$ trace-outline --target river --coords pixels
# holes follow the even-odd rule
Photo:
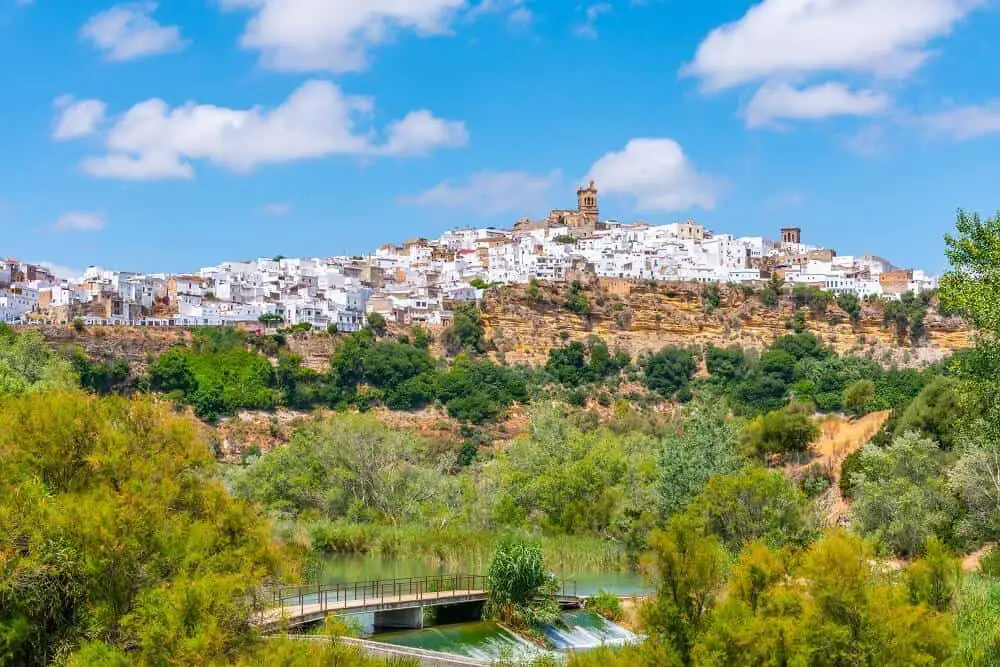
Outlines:
[[[314,577],[325,583],[336,582],[351,582],[414,578],[442,574],[486,574],[479,568],[465,568],[461,565],[449,566],[442,565],[431,566],[421,559],[385,559],[367,556],[338,556],[323,557],[315,572]],[[640,574],[635,572],[583,572],[561,571],[556,567],[555,574],[562,580],[576,583],[576,595],[594,595],[602,590],[624,596],[644,594],[651,590],[648,584]]]
[[[377,632],[372,628],[372,614],[356,616],[363,633],[371,635],[377,641],[491,661],[503,660],[516,661],[528,660],[546,653],[586,650],[603,645],[618,645],[636,640],[636,635],[588,611],[564,612],[561,624],[544,627],[544,633],[553,650],[546,651],[491,621],[478,621],[434,626],[418,630]],[[314,571],[314,576],[324,582],[351,582],[414,578],[440,574],[482,574],[477,567],[467,571],[459,565],[432,567],[420,559],[387,559],[365,556],[331,556],[323,559]],[[639,573],[629,572],[557,572],[562,580],[574,582],[577,595],[593,595],[603,590],[622,596],[639,595],[650,591],[649,585]]]

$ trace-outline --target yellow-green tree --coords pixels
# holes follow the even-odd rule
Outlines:
[[[269,528],[249,505],[235,501],[209,474],[214,461],[194,422],[149,399],[97,398],[78,392],[59,392],[2,400],[0,417],[0,664],[40,665],[67,658],[74,664],[228,664],[256,638],[250,622],[251,591],[265,578],[277,574],[281,557],[269,536]]]

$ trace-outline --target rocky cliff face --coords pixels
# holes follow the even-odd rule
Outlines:
[[[86,327],[79,331],[69,326],[47,326],[37,329],[48,342],[55,348],[67,351],[79,346],[93,359],[106,362],[122,359],[128,360],[134,374],[143,374],[150,361],[171,348],[187,344],[191,339],[190,333],[182,329],[114,327]]]
[[[624,349],[634,356],[670,345],[705,347],[712,345],[760,349],[789,332],[797,310],[791,300],[784,297],[778,307],[768,309],[757,297],[735,288],[722,288],[718,307],[709,307],[696,285],[630,284],[616,282],[585,289],[591,312],[583,316],[570,311],[565,304],[565,287],[505,288],[488,295],[483,311],[484,322],[498,352],[508,362],[543,363],[549,348],[596,334],[605,340],[611,349]],[[805,311],[807,327],[838,352],[867,356],[886,364],[916,365],[936,361],[953,351],[971,345],[970,333],[961,319],[940,317],[931,308],[925,319],[925,335],[918,341],[899,341],[894,329],[883,326],[882,306],[865,306],[858,322],[853,324],[847,314],[832,304],[823,315]]]
[[[626,283],[616,281],[588,287],[583,293],[590,305],[587,315],[579,315],[565,307],[565,286],[545,285],[538,288],[507,287],[489,292],[483,305],[483,321],[496,356],[510,363],[545,363],[549,348],[594,335],[602,337],[612,350],[622,349],[634,356],[670,345],[703,347],[732,345],[759,349],[791,331],[790,327],[797,310],[787,297],[775,309],[764,306],[758,298],[735,288],[722,288],[718,307],[709,308],[697,285]],[[894,329],[884,326],[882,306],[865,305],[859,321],[853,324],[845,313],[832,304],[823,315],[803,310],[808,328],[840,353],[863,355],[885,364],[918,365],[933,362],[971,344],[971,334],[961,319],[943,317],[930,310],[925,319],[925,335],[918,341],[899,341]],[[190,333],[179,329],[134,329],[123,327],[89,327],[79,333],[70,327],[44,327],[41,334],[57,347],[81,346],[91,357],[103,360],[126,358],[136,373],[142,373],[150,359],[190,340]],[[287,336],[287,343],[291,352],[301,355],[306,366],[322,372],[328,369],[330,356],[343,337],[317,332]],[[442,355],[440,330],[435,330],[435,353]],[[394,333],[403,334],[409,328],[394,328]]]

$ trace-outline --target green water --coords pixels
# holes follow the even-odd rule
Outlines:
[[[424,577],[439,574],[485,574],[485,568],[478,564],[452,565],[433,564],[420,559],[388,559],[366,556],[331,556],[323,558],[314,576],[324,583],[367,581]],[[637,595],[653,590],[640,574],[633,572],[575,572],[555,567],[555,574],[561,579],[576,583],[576,590],[569,583],[567,592],[579,595],[592,595],[602,590],[621,595]]]
[[[483,621],[450,625],[413,630],[378,633],[372,638],[376,641],[397,645],[463,656],[491,662],[503,659],[515,661],[529,660],[545,653],[557,653],[571,651],[586,651],[602,646],[617,646],[637,641],[636,635],[590,612],[578,611],[563,614],[561,625],[544,627],[544,633],[552,650],[541,649],[493,622]]]
[[[373,639],[379,642],[457,655],[485,661],[494,661],[499,659],[520,660],[530,659],[541,654],[540,649],[495,623],[481,621],[429,628],[376,634]]]

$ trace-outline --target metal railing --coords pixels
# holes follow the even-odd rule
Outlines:
[[[265,595],[265,601],[269,601],[272,607],[297,608],[304,614],[307,607],[319,611],[360,608],[403,602],[426,602],[486,592],[486,576],[477,575],[455,574],[384,580],[376,580],[359,582],[272,587]]]
[[[270,610],[297,611],[299,616],[314,612],[366,610],[381,606],[405,603],[425,604],[486,593],[488,585],[486,575],[449,574],[384,580],[375,580],[345,583],[272,586],[264,589],[258,601],[263,604],[258,608],[263,616]],[[561,580],[554,596],[561,598],[577,598],[577,581]]]

